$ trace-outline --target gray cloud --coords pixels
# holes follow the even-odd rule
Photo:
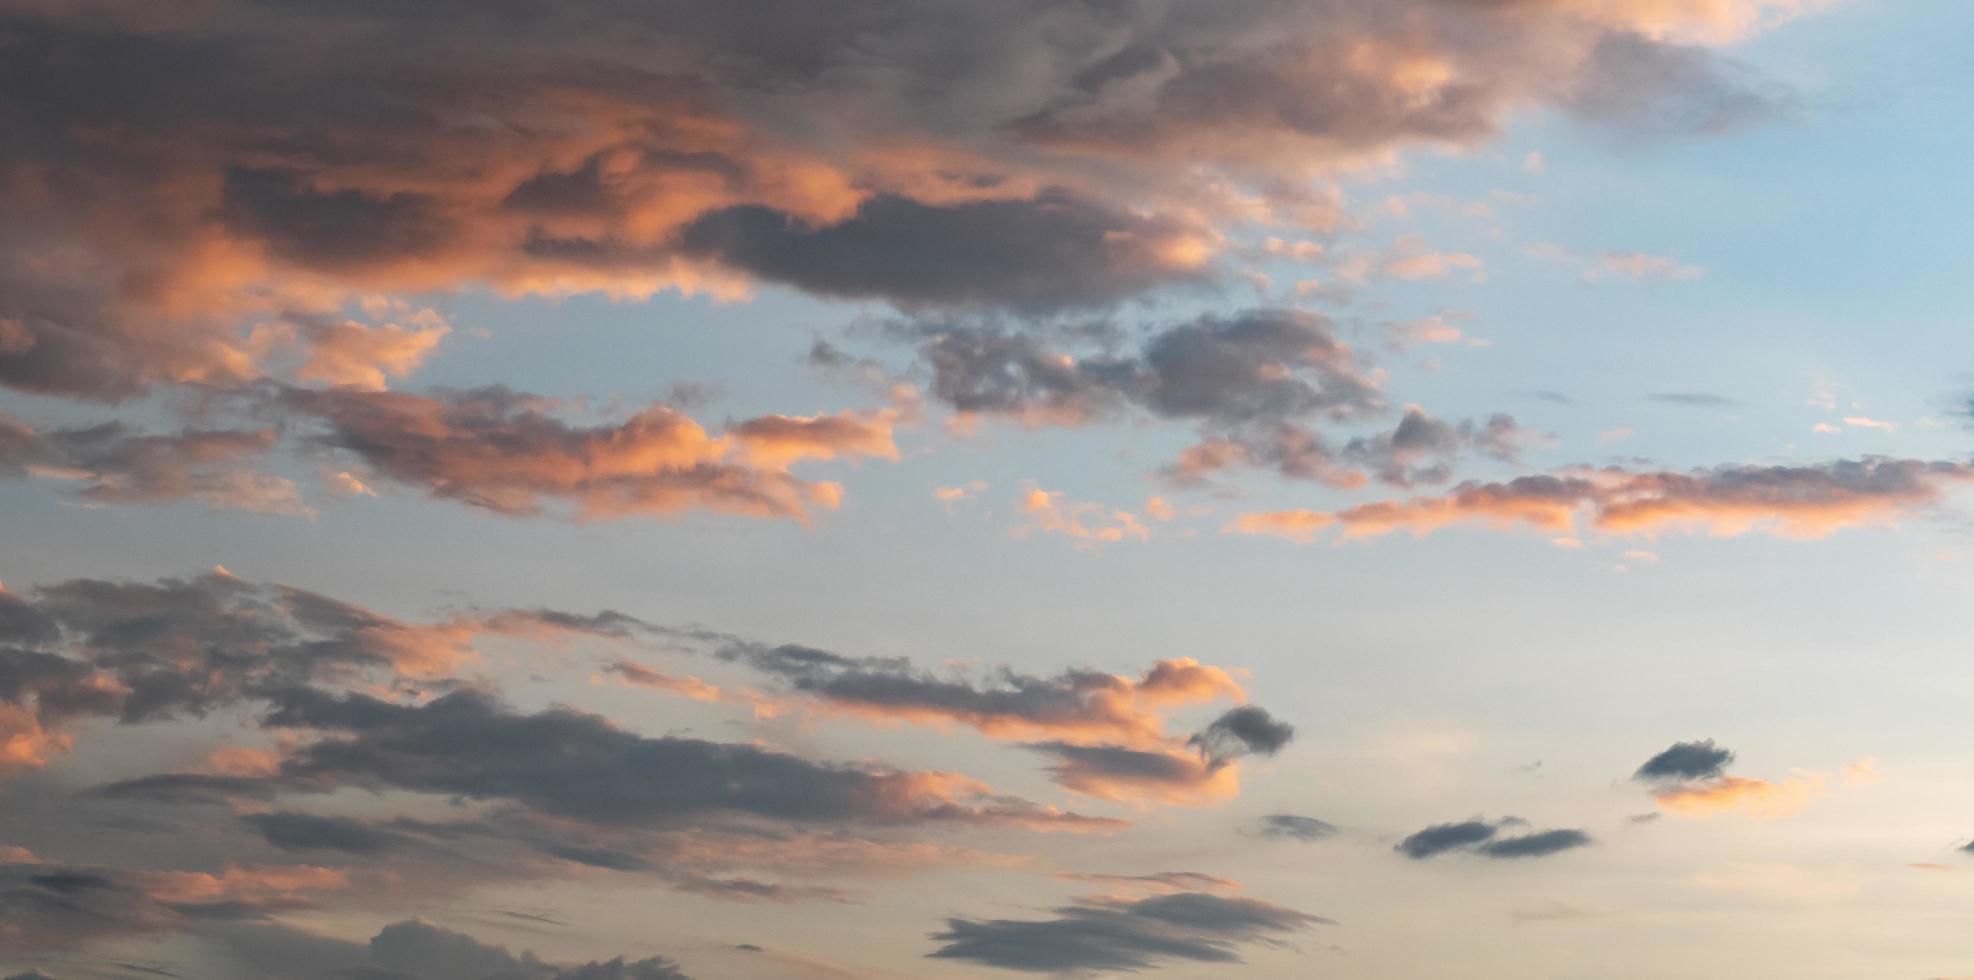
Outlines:
[[[204,936],[219,946],[242,974],[279,980],[687,980],[687,976],[669,957],[655,956],[637,959],[622,957],[576,965],[547,964],[531,952],[513,953],[504,947],[417,920],[404,920],[383,927],[367,944],[325,938],[278,925],[255,925],[206,930]]]
[[[1261,835],[1266,837],[1304,841],[1322,840],[1337,834],[1339,829],[1328,822],[1312,817],[1290,814],[1272,814],[1262,817]]]
[[[1227,711],[1189,740],[1211,764],[1218,765],[1249,754],[1275,755],[1293,739],[1295,730],[1292,725],[1276,720],[1263,708],[1253,705],[1245,705]]]
[[[242,820],[260,833],[270,845],[285,851],[327,850],[357,855],[378,855],[404,848],[412,842],[402,834],[379,829],[363,821],[339,817],[327,817],[287,811],[243,815]]]
[[[1555,829],[1511,837],[1494,839],[1483,844],[1477,849],[1477,853],[1492,858],[1543,857],[1591,844],[1593,840],[1584,831],[1572,829]]]
[[[273,428],[249,430],[186,430],[168,435],[136,434],[120,423],[39,431],[0,412],[0,478],[42,477],[71,482],[77,498],[94,503],[151,503],[176,500],[195,500],[215,509],[233,509],[269,513],[304,514],[308,511],[290,480],[259,471],[253,466],[273,447],[277,433]]]
[[[78,579],[0,596],[0,669],[0,699],[33,707],[45,723],[81,716],[112,715],[131,723],[176,716],[201,715],[293,685],[357,681],[365,675],[438,680],[471,654],[470,641],[483,635],[552,632],[625,640],[645,625],[620,613],[576,614],[544,609],[514,609],[462,614],[431,624],[402,621],[316,593],[284,586],[250,583],[219,571],[188,578],[168,578],[149,583]]]
[[[1393,849],[1411,860],[1426,860],[1446,853],[1462,851],[1493,859],[1510,859],[1548,856],[1592,843],[1591,837],[1582,831],[1573,829],[1556,829],[1537,831],[1511,837],[1498,836],[1504,828],[1524,825],[1524,821],[1512,817],[1492,822],[1476,819],[1454,823],[1436,824],[1407,836]]]
[[[1583,67],[1576,87],[1564,105],[1576,115],[1609,127],[1625,139],[1656,139],[1716,133],[1757,122],[1787,116],[1796,108],[1793,92],[1758,76],[1745,66],[1716,57],[1701,48],[1655,41],[1633,34],[1619,34],[1601,40]]]
[[[558,707],[524,715],[478,692],[459,690],[420,706],[398,705],[357,694],[337,696],[310,689],[293,689],[273,696],[267,727],[310,730],[322,736],[285,757],[278,779],[287,787],[308,790],[344,785],[365,785],[479,800],[512,801],[542,814],[603,824],[655,826],[697,815],[735,814],[798,823],[932,824],[1103,827],[1107,821],[1051,810],[1016,798],[986,795],[977,785],[940,776],[871,767],[831,766],[748,745],[672,737],[650,738],[622,730],[598,716]]]
[[[1443,421],[1414,406],[1407,406],[1398,425],[1389,432],[1354,438],[1343,448],[1342,457],[1369,470],[1381,481],[1391,486],[1410,487],[1420,483],[1443,483],[1453,477],[1453,464],[1463,453],[1476,452],[1504,462],[1517,462],[1522,448],[1532,436],[1510,415],[1497,413],[1480,422],[1466,420],[1456,424]]]
[[[1089,900],[1054,909],[1055,918],[1039,920],[949,918],[946,929],[930,936],[941,945],[929,957],[962,960],[994,968],[1039,973],[1072,973],[1086,971],[1138,971],[1176,962],[1228,964],[1240,962],[1239,946],[1266,941],[1331,921],[1258,900],[1182,892],[1132,901]]]
[[[993,200],[936,206],[889,194],[870,198],[842,222],[817,226],[767,207],[746,206],[705,213],[680,231],[684,254],[716,260],[762,278],[826,296],[890,299],[904,307],[1002,307],[1033,311],[1107,305],[1165,282],[1200,278],[1197,270],[1160,263],[1156,248],[1189,232],[1185,227],[1135,216],[1059,190],[1026,200]]]
[[[1642,781],[1679,781],[1717,778],[1725,774],[1725,769],[1734,759],[1733,751],[1717,746],[1712,739],[1677,743],[1650,758],[1637,769],[1632,778]]]
[[[1413,860],[1422,860],[1450,851],[1474,846],[1494,837],[1498,829],[1496,825],[1476,820],[1433,825],[1407,836],[1394,849]]]

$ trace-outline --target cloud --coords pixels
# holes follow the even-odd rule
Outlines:
[[[1725,767],[1734,760],[1734,752],[1717,746],[1712,739],[1701,741],[1679,742],[1650,758],[1638,768],[1632,778],[1643,781],[1674,780],[1691,780],[1717,778],[1725,774]]]
[[[1544,857],[1593,843],[1591,837],[1581,830],[1569,829],[1556,829],[1512,837],[1494,839],[1478,846],[1477,853],[1492,858]]]
[[[1701,278],[1705,274],[1703,269],[1683,263],[1674,258],[1633,251],[1617,250],[1600,252],[1597,258],[1597,268],[1587,275],[1594,277],[1600,273],[1620,275],[1636,280],[1656,279],[1671,280],[1684,280]]]
[[[936,206],[893,195],[873,196],[841,222],[818,226],[765,207],[743,206],[703,214],[679,231],[683,253],[824,296],[891,299],[903,307],[1001,307],[1033,311],[1106,305],[1164,282],[1198,278],[1211,246],[1206,232],[1169,220],[1146,219],[1064,191],[1050,191],[1032,199],[970,201]]]
[[[1142,875],[1097,874],[1058,872],[1053,876],[1061,879],[1166,892],[1210,892],[1239,889],[1240,883],[1201,872],[1176,872],[1160,872]]]
[[[1163,286],[1208,280],[1223,229],[1257,216],[1290,226],[1331,227],[1338,209],[1319,179],[1413,146],[1472,146],[1494,135],[1515,111],[1547,104],[1631,134],[1708,132],[1786,111],[1790,97],[1699,46],[1741,38],[1811,5],[1763,0],[1642,4],[1348,0],[1312,7],[1247,0],[1153,17],[1135,3],[1031,11],[855,0],[744,25],[732,12],[669,4],[627,11],[604,0],[518,5],[463,19],[448,6],[320,8],[215,0],[196,13],[37,4],[10,17],[0,107],[17,130],[0,157],[9,224],[0,241],[0,385],[113,400],[161,383],[238,384],[267,372],[243,325],[335,312],[364,295],[490,286],[507,293],[593,292],[632,298],[671,288],[736,295],[754,280],[908,307],[1047,309],[1110,304]],[[409,337],[326,333],[310,375],[372,386],[415,361]]]
[[[1196,806],[1230,798],[1239,792],[1237,769],[1198,755],[1173,749],[1132,749],[1114,745],[1080,745],[1057,741],[1029,744],[1027,748],[1055,757],[1048,770],[1056,784],[1077,793],[1108,800]]]
[[[1190,739],[1188,744],[1195,746],[1203,757],[1216,766],[1250,754],[1275,755],[1293,739],[1295,731],[1293,725],[1276,720],[1263,708],[1253,705],[1244,705],[1227,711]]]
[[[307,865],[228,865],[215,872],[120,869],[83,865],[0,863],[0,954],[77,949],[97,940],[150,932],[186,931],[211,922],[249,920],[280,912],[312,907],[319,895],[347,888],[350,878],[337,870]]]
[[[1646,400],[1666,404],[1693,407],[1716,408],[1732,407],[1741,404],[1738,400],[1718,394],[1705,392],[1662,392],[1645,395]]]
[[[313,425],[307,438],[318,447],[357,458],[371,479],[385,480],[507,516],[538,515],[552,502],[565,505],[579,521],[667,515],[698,508],[753,517],[807,520],[814,509],[834,509],[842,495],[838,484],[803,480],[784,468],[800,460],[867,456],[897,458],[888,414],[801,417],[766,416],[737,423],[723,436],[710,435],[699,423],[668,405],[651,405],[618,422],[584,426],[558,418],[550,401],[494,387],[420,395],[341,388],[328,390],[284,389],[277,398],[280,409]]]
[[[1734,465],[1687,472],[1631,470],[1619,467],[1522,477],[1505,482],[1459,484],[1449,495],[1370,503],[1332,512],[1296,510],[1240,514],[1225,528],[1234,533],[1275,535],[1303,542],[1332,527],[1347,537],[1376,536],[1406,529],[1418,537],[1456,524],[1473,523],[1500,529],[1524,527],[1549,533],[1571,531],[1584,516],[1592,528],[1612,534],[1650,534],[1665,530],[1698,530],[1722,537],[1757,531],[1791,538],[1817,538],[1848,527],[1883,524],[1937,503],[1949,489],[1974,479],[1974,469],[1964,463],[1866,457],[1822,464],[1761,466]]]
[[[1725,768],[1734,761],[1734,753],[1709,740],[1677,743],[1646,761],[1632,778],[1653,785],[1652,798],[1663,812],[1691,818],[1736,812],[1763,820],[1795,815],[1832,789],[1825,774],[1798,769],[1790,779],[1776,781],[1732,775]],[[1842,784],[1853,788],[1879,781],[1871,759],[1866,758],[1843,769]]]
[[[332,851],[358,855],[379,855],[411,846],[412,839],[404,835],[380,829],[360,820],[284,811],[245,814],[241,819],[260,834],[271,845],[283,851]]]
[[[398,705],[360,694],[332,695],[304,687],[275,694],[265,727],[311,733],[316,739],[290,752],[273,782],[278,789],[315,793],[341,785],[384,787],[439,796],[517,803],[539,814],[605,825],[651,826],[685,816],[736,814],[795,824],[857,823],[1010,826],[1044,830],[1104,830],[1117,824],[994,794],[982,783],[956,774],[823,764],[753,746],[675,737],[649,738],[620,729],[601,717],[564,708],[520,713],[483,694],[462,689],[417,706]]]
[[[1336,835],[1339,830],[1333,825],[1317,818],[1291,814],[1272,814],[1263,817],[1260,833],[1264,837],[1305,841],[1321,840]]]
[[[1475,846],[1494,837],[1498,829],[1495,825],[1477,820],[1456,823],[1433,825],[1407,836],[1394,849],[1411,859],[1420,860],[1453,850]]]
[[[1480,424],[1468,419],[1456,425],[1437,419],[1417,406],[1406,406],[1399,424],[1389,432],[1354,438],[1343,448],[1342,457],[1371,470],[1384,484],[1407,488],[1419,483],[1443,483],[1452,478],[1452,463],[1466,452],[1477,452],[1505,462],[1517,462],[1523,446],[1540,438],[1521,426],[1512,416],[1496,413]]]
[[[963,414],[1001,416],[1027,424],[1080,425],[1130,405],[1163,419],[1190,420],[1221,427],[1312,416],[1349,417],[1383,407],[1375,381],[1325,317],[1310,312],[1262,307],[1225,317],[1208,315],[1154,332],[1132,356],[1095,355],[1078,360],[1031,335],[1003,333],[992,328],[932,323],[912,328],[926,336],[919,355],[933,370],[932,395]]]
[[[1493,822],[1476,819],[1461,822],[1433,825],[1407,836],[1393,849],[1411,860],[1423,860],[1451,852],[1462,851],[1493,859],[1512,859],[1549,856],[1593,843],[1588,833],[1574,829],[1557,829],[1538,831],[1511,837],[1499,837],[1501,829],[1522,824],[1519,820],[1509,818]]]
[[[260,975],[291,977],[295,980],[338,980],[343,977],[385,980],[689,980],[671,959],[659,956],[633,960],[623,957],[577,965],[558,965],[545,962],[531,952],[513,953],[501,946],[412,918],[384,926],[368,943],[353,943],[327,938],[280,925],[242,925],[207,931],[206,936],[239,968]]]
[[[233,430],[187,429],[166,436],[135,433],[117,421],[88,427],[39,431],[0,412],[0,477],[49,479],[73,484],[75,498],[91,504],[156,503],[190,499],[217,510],[239,510],[269,514],[305,515],[311,512],[290,480],[260,471],[253,466],[272,449],[277,435],[275,429]]]
[[[929,937],[941,944],[929,957],[962,960],[988,967],[1038,973],[1071,973],[1087,971],[1138,971],[1174,962],[1238,964],[1241,944],[1268,942],[1330,920],[1257,900],[1184,892],[1129,901],[1090,899],[1054,909],[1055,919],[1027,920],[949,918],[946,929]]]
[[[680,677],[671,675],[632,661],[616,660],[607,664],[602,668],[605,673],[613,674],[627,684],[667,691],[695,700],[708,701],[719,701],[725,697],[721,689],[696,677]]]
[[[1158,661],[1137,677],[1074,668],[1051,676],[1027,675],[1005,668],[980,678],[928,674],[900,658],[851,657],[797,645],[768,646],[735,641],[718,650],[719,657],[743,663],[786,683],[792,691],[818,702],[827,710],[876,722],[963,725],[991,738],[1019,741],[1041,738],[1083,744],[1113,743],[1136,748],[1176,747],[1178,740],[1164,732],[1167,710],[1219,700],[1244,701],[1245,690],[1226,670],[1185,657]]]
[[[621,613],[576,614],[544,609],[508,609],[459,614],[431,623],[408,622],[291,586],[251,583],[217,571],[189,578],[168,578],[149,583],[78,579],[0,595],[0,739],[8,769],[38,768],[69,744],[62,727],[85,718],[113,717],[127,724],[202,715],[246,703],[265,703],[270,693],[291,686],[317,684],[357,685],[436,682],[479,656],[474,641],[497,636],[587,636],[610,641],[627,641],[647,626]],[[228,777],[211,775],[198,782],[205,787],[224,787]]]

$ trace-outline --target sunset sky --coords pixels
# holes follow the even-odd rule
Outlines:
[[[1099,976],[1666,980],[1974,977],[1974,457],[1974,194],[1974,4],[1921,0],[0,0],[0,976],[10,980],[614,980]]]

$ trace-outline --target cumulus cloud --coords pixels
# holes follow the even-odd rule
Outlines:
[[[1493,483],[1473,482],[1457,485],[1449,495],[1367,503],[1337,511],[1292,510],[1241,514],[1226,527],[1229,532],[1274,535],[1305,542],[1332,528],[1346,537],[1367,537],[1403,530],[1422,535],[1451,526],[1470,523],[1500,529],[1520,527],[1553,533],[1572,531],[1583,518],[1591,528],[1613,534],[1650,534],[1665,530],[1698,530],[1722,537],[1758,531],[1792,538],[1817,538],[1848,527],[1885,524],[1938,503],[1948,490],[1974,480],[1974,470],[1966,463],[1866,457],[1821,464],[1760,466],[1734,465],[1687,472],[1632,470],[1620,467],[1566,471]]]
[[[1158,418],[1195,421],[1221,427],[1315,416],[1347,418],[1380,408],[1383,400],[1370,373],[1325,318],[1312,312],[1263,308],[1224,317],[1209,315],[1153,332],[1133,355],[1097,354],[1079,359],[1032,335],[1006,333],[993,328],[936,323],[914,327],[927,336],[919,353],[934,372],[932,395],[962,414],[1006,417],[1026,424],[1077,425],[1132,405]]]
[[[1522,448],[1537,438],[1507,414],[1495,413],[1481,423],[1469,420],[1454,424],[1436,418],[1417,406],[1407,406],[1398,425],[1389,432],[1352,439],[1344,448],[1342,457],[1373,472],[1379,480],[1391,486],[1410,487],[1418,483],[1443,483],[1452,478],[1452,465],[1463,453],[1477,452],[1504,462],[1517,462]]]
[[[987,967],[1036,973],[1133,972],[1179,962],[1222,964],[1239,963],[1242,944],[1266,943],[1332,920],[1252,899],[1185,891],[1131,901],[1090,899],[1054,909],[1055,918],[1034,920],[948,918],[947,928],[930,936],[941,945],[928,957],[961,960]]]
[[[788,284],[823,296],[876,297],[901,304],[1038,308],[1103,303],[1199,274],[1218,244],[1214,219],[1262,213],[1283,224],[1324,225],[1335,211],[1310,178],[1414,144],[1475,144],[1520,108],[1548,103],[1631,132],[1711,131],[1774,112],[1787,98],[1696,45],[1742,37],[1808,5],[1755,0],[1700,4],[1345,2],[1302,7],[1251,0],[1216,5],[972,8],[848,0],[741,25],[731,13],[669,3],[627,11],[600,1],[519,4],[467,19],[445,8],[266,6],[219,0],[170,15],[131,5],[17,6],[5,29],[9,55],[0,104],[18,134],[0,158],[11,224],[0,240],[0,383],[113,399],[162,381],[237,381],[260,372],[238,321],[390,289],[441,289],[488,282],[506,290],[644,295],[665,287],[734,291],[747,278]],[[319,371],[371,383],[376,376],[325,353]]]

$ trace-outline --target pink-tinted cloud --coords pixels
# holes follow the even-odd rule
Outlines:
[[[889,414],[798,417],[768,416],[739,423],[718,437],[675,408],[653,404],[614,424],[578,425],[557,416],[554,402],[499,389],[419,395],[346,389],[318,390],[288,389],[281,398],[285,410],[316,423],[315,443],[356,457],[366,469],[365,483],[386,480],[506,515],[533,515],[561,503],[580,521],[662,516],[698,509],[762,518],[808,519],[814,511],[836,508],[842,495],[839,484],[804,480],[785,468],[801,460],[867,456],[896,458]]]
[[[1825,464],[1761,466],[1728,466],[1688,472],[1603,469],[1518,478],[1505,483],[1464,483],[1445,496],[1370,503],[1333,511],[1295,510],[1241,514],[1226,529],[1235,533],[1276,535],[1303,542],[1332,527],[1346,537],[1374,536],[1402,530],[1421,535],[1462,523],[1502,529],[1521,527],[1552,533],[1570,531],[1581,521],[1598,530],[1620,535],[1691,529],[1723,537],[1758,532],[1796,538],[1818,538],[1844,528],[1888,524],[1939,503],[1950,489],[1974,480],[1974,469],[1963,463],[1868,457]]]

